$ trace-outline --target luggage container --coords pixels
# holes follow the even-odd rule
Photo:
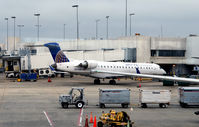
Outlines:
[[[180,98],[179,102],[181,107],[195,106],[199,106],[199,87],[180,87],[179,90],[179,94]]]
[[[99,104],[100,108],[105,108],[105,104],[122,104],[120,105],[124,108],[127,108],[130,103],[130,89],[99,89]]]
[[[159,104],[159,107],[164,108],[165,108],[170,104],[171,96],[171,91],[169,90],[140,90],[139,99],[142,108],[147,108],[147,104]]]

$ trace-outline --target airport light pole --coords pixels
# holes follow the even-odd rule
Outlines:
[[[8,50],[8,18],[5,18],[5,19],[7,22],[7,52]]]
[[[15,27],[16,17],[14,16],[10,17],[13,18],[14,22],[14,52],[15,50]]]
[[[131,32],[132,31],[131,28],[132,30],[131,21],[131,16],[136,14],[132,13],[128,15],[130,16],[130,26],[129,28],[130,32],[130,37],[132,35]]]
[[[37,26],[36,24],[37,28],[37,41],[39,41],[39,26],[40,28],[39,22],[39,18],[40,14],[38,13],[37,13],[33,15],[37,17]]]
[[[23,25],[17,25],[19,28],[19,33],[20,43],[22,39],[21,38],[21,28],[25,26]]]
[[[127,36],[127,0],[126,1],[125,7],[126,5],[125,12],[125,36]]]
[[[63,40],[65,40],[65,30],[66,24],[64,24],[63,27]]]
[[[96,39],[98,39],[98,22],[101,20],[97,19],[96,22]]]
[[[71,6],[75,8],[76,8],[76,12],[77,22],[77,41],[79,38],[79,27],[78,14],[78,7],[80,6],[76,5]]]
[[[108,22],[109,16],[106,16],[107,21],[106,30],[106,37],[108,41]]]

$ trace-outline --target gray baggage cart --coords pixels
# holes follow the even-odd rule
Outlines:
[[[180,98],[179,102],[181,107],[195,106],[199,106],[199,87],[180,87],[179,90],[179,94]]]
[[[141,104],[142,109],[143,108],[147,108],[147,104],[159,104],[159,107],[164,108],[165,108],[170,104],[171,96],[171,91],[169,90],[140,90],[139,100]]]
[[[130,103],[130,89],[99,89],[99,104],[100,108],[105,108],[105,104],[122,104],[120,105],[124,108],[127,108]]]

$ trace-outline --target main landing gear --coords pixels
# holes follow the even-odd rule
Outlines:
[[[100,84],[100,79],[95,79],[94,82],[94,84]]]
[[[116,85],[116,81],[113,79],[109,81],[109,84],[112,85]],[[94,82],[94,84],[100,84],[100,79],[95,79]]]

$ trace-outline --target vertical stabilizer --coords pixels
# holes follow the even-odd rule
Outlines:
[[[57,43],[47,43],[43,45],[47,47],[48,47],[53,58],[55,62],[55,63],[68,62],[69,62],[69,59],[68,59],[60,48],[59,44]]]

